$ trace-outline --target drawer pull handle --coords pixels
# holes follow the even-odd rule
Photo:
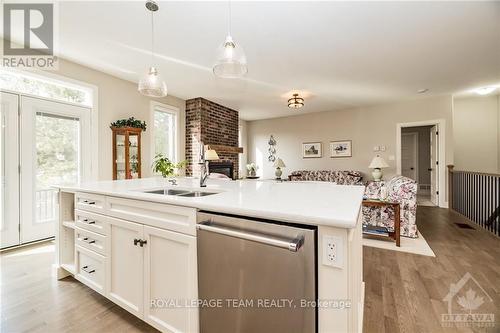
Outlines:
[[[86,241],[88,244],[92,244],[95,243],[95,240],[90,240],[88,239],[90,238],[86,237],[82,239],[84,240],[82,241]]]
[[[97,223],[93,220],[83,219],[82,222],[88,224],[94,224]]]
[[[140,243],[140,247],[143,247],[146,243],[147,245],[147,241],[145,240],[140,240],[139,243]]]
[[[94,269],[90,270],[88,266],[84,266],[83,268],[82,266],[82,271],[83,271],[89,274],[94,273],[95,271]]]
[[[93,205],[97,203],[94,201],[83,200],[83,203],[86,204]]]
[[[138,243],[140,243],[140,240],[138,239],[134,239],[133,244],[134,242],[134,246],[137,246]]]

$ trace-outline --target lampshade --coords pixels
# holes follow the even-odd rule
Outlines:
[[[216,76],[223,78],[239,78],[243,76],[248,72],[247,63],[246,57],[243,50],[241,46],[235,43],[230,35],[228,35],[225,40],[223,44],[217,49],[216,62],[213,68],[213,71]]]
[[[212,149],[209,149],[205,151],[205,160],[209,161],[210,160],[219,160],[219,157],[216,151]]]
[[[278,158],[274,163],[274,167],[277,168],[282,168],[286,167],[286,166],[281,158]]]
[[[375,169],[376,168],[385,168],[389,167],[389,166],[383,158],[378,155],[375,157],[374,157],[369,166],[369,168]]]
[[[148,74],[140,79],[138,87],[138,91],[142,94],[146,96],[155,97],[163,97],[167,95],[167,87],[165,82],[161,76],[158,73],[155,67],[150,67]]]

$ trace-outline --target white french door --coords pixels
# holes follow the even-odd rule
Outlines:
[[[20,215],[21,243],[29,242],[54,236],[58,210],[56,191],[52,186],[57,185],[78,183],[83,179],[89,179],[90,171],[90,110],[86,108],[63,103],[22,96],[21,101],[21,147],[21,176],[20,180],[21,188],[21,211]]]
[[[58,217],[58,206],[55,185],[71,184],[90,179],[90,144],[91,140],[90,117],[90,109],[69,104],[9,93],[2,92],[0,102],[1,107],[0,160],[1,187],[0,192],[0,248],[8,247],[52,237],[55,232],[55,223]]]
[[[19,225],[19,167],[18,132],[19,128],[18,123],[19,95],[1,92],[0,97],[0,173],[1,180],[0,185],[0,248],[8,247],[19,244],[20,240]]]

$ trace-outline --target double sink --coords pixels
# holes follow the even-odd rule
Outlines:
[[[148,190],[143,192],[146,193],[150,193],[152,194],[167,195],[185,197],[203,197],[219,193],[217,192],[210,192],[195,190],[171,189],[159,189],[155,190]]]

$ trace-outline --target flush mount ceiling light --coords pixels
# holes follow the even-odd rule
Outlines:
[[[479,88],[474,90],[475,93],[479,95],[486,95],[491,93],[497,89],[499,87],[495,86],[488,86],[490,87],[485,87]]]
[[[304,106],[304,99],[298,96],[300,95],[296,93],[294,93],[292,98],[288,99],[288,107],[291,108],[296,109],[300,108]]]
[[[243,76],[248,72],[246,56],[242,47],[234,41],[231,35],[231,0],[228,3],[228,33],[225,40],[217,50],[216,62],[213,68],[213,73],[217,76],[223,78],[239,78]]]
[[[138,91],[142,94],[146,96],[153,97],[165,97],[167,94],[167,87],[165,82],[158,72],[154,65],[154,22],[153,15],[159,8],[156,2],[152,1],[148,1],[145,6],[151,13],[151,65],[147,74],[142,77],[139,82],[138,87]]]

